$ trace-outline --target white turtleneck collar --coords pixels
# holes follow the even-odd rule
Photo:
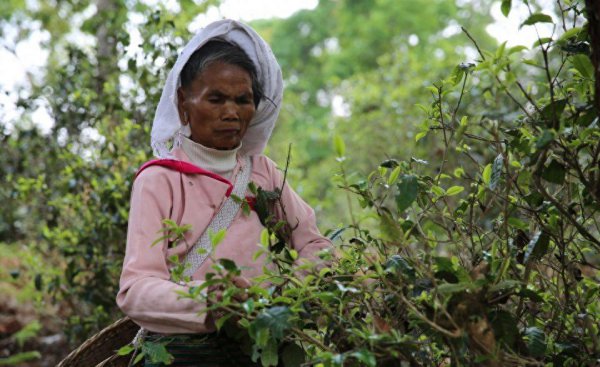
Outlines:
[[[219,150],[206,147],[186,137],[182,137],[182,149],[190,159],[192,163],[202,168],[215,173],[227,179],[231,179],[232,174],[237,162],[237,151],[241,148],[241,144],[237,147],[231,150]]]

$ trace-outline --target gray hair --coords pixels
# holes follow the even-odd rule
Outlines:
[[[188,89],[198,75],[211,64],[217,62],[238,66],[247,71],[251,79],[254,103],[256,108],[263,96],[262,87],[259,82],[256,67],[252,61],[244,51],[239,47],[231,43],[221,40],[214,39],[206,43],[192,54],[183,68],[180,74],[181,87]]]

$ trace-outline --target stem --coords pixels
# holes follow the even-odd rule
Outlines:
[[[567,209],[562,206],[554,197],[547,192],[541,182],[540,175],[534,175],[534,182],[537,190],[541,193],[544,198],[552,203],[571,224],[575,226],[579,232],[587,239],[598,247],[600,247],[600,241],[597,239],[584,227],[575,219],[571,216]]]
[[[330,352],[334,352],[335,351],[331,349],[322,343],[322,342],[315,338],[305,333],[301,330],[295,327],[290,330],[295,334],[295,335],[299,337],[303,340],[312,344],[320,348],[321,350]]]
[[[439,181],[441,177],[441,174],[443,171],[444,166],[446,162],[446,157],[449,146],[449,141],[447,136],[446,127],[447,129],[444,119],[442,103],[442,86],[436,89],[438,90],[438,94],[437,98],[440,117],[440,122],[443,134],[444,142],[444,150],[439,170],[438,174],[436,178],[436,185],[439,185]]]
[[[358,226],[354,216],[353,211],[352,203],[349,192],[347,190],[346,192],[346,198],[350,217],[353,227],[354,237],[358,236]],[[340,167],[345,188],[349,188],[349,183],[348,185],[347,177],[343,161],[340,162]]]
[[[504,90],[508,96],[523,112],[527,117],[532,118],[531,114],[527,110],[512,94],[496,74],[494,76],[496,80]],[[479,47],[476,41],[464,27],[461,27],[462,30],[473,43],[474,44],[483,60],[485,60],[485,56]]]
[[[463,82],[459,99],[453,113],[451,121],[454,122],[456,117],[457,112],[461,104],[462,99],[464,94],[465,89],[467,80],[468,78],[468,73],[465,73],[465,76]]]

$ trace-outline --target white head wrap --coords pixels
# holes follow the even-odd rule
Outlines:
[[[240,153],[246,155],[260,154],[264,149],[271,134],[280,110],[283,94],[283,84],[281,70],[268,44],[249,26],[233,20],[220,20],[212,23],[198,32],[185,47],[169,74],[158,105],[153,123],[151,134],[151,144],[155,155],[160,158],[171,157],[170,147],[179,145],[176,135],[180,133],[188,137],[191,132],[188,125],[183,125],[180,120],[177,104],[177,90],[180,85],[180,73],[190,57],[195,51],[212,39],[224,40],[240,47],[248,55],[255,65],[259,82],[262,87],[264,96],[255,113],[243,138]]]

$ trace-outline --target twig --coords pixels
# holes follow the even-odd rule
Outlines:
[[[496,74],[494,76],[496,80],[504,90],[509,97],[524,113],[527,117],[532,118],[531,114],[527,110],[512,94]],[[473,43],[477,49],[480,55],[484,61],[486,60],[485,56],[479,47],[476,41],[464,27],[461,27],[461,29]]]
[[[322,342],[315,338],[305,333],[301,330],[295,327],[290,329],[295,335],[299,337],[305,341],[309,342],[320,348],[321,350],[330,352],[334,352],[333,350],[322,343]]]

